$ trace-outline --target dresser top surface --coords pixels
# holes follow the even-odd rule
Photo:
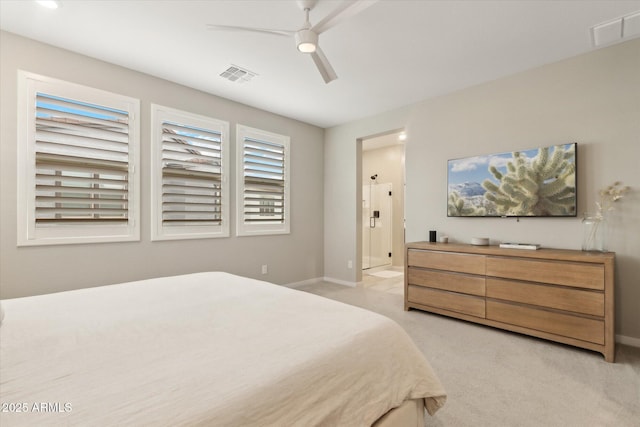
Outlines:
[[[526,249],[501,248],[497,245],[483,246],[478,246],[469,244],[453,243],[444,243],[428,242],[411,242],[406,244],[406,249],[413,249],[446,252],[515,257],[539,259],[548,259],[572,261],[596,263],[601,263],[613,260],[615,257],[615,252],[605,252],[585,251],[565,249],[540,248],[536,250]]]

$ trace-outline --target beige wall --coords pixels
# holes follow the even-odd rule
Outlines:
[[[370,177],[374,174],[378,174],[377,182],[381,184],[392,183],[392,266],[403,266],[404,260],[404,163],[404,145],[394,145],[377,149],[367,150],[362,152],[362,183],[365,185],[370,182]]]
[[[323,129],[187,88],[182,86],[7,33],[0,34],[0,163],[0,298],[9,298],[197,271],[220,270],[283,284],[308,280],[323,276],[323,199],[308,195],[323,194]],[[142,170],[141,237],[140,242],[16,248],[16,136],[17,69],[24,70],[141,99],[141,166]],[[291,136],[291,170],[291,234],[278,236],[234,237],[235,223],[235,184],[231,182],[232,238],[150,242],[150,179],[149,174],[150,102],[230,121],[232,151],[234,156],[235,127],[237,123]],[[261,275],[262,264],[268,264],[269,275]],[[231,162],[231,177],[235,176],[235,162]]]
[[[634,40],[426,101],[392,112],[330,129],[326,131],[325,169],[338,157],[352,160],[343,167],[357,168],[352,152],[357,146],[357,140],[371,134],[404,127],[407,131],[406,152],[406,195],[405,209],[407,241],[427,240],[429,228],[447,234],[455,241],[468,242],[473,236],[486,236],[497,241],[537,242],[546,247],[580,249],[582,235],[581,218],[548,219],[446,218],[446,165],[448,159],[576,141],[578,145],[578,187],[579,213],[594,209],[598,190],[618,180],[633,187],[633,192],[621,201],[609,223],[609,248],[616,252],[616,333],[640,344],[640,128],[640,40]],[[335,217],[325,216],[325,255],[325,271],[325,275],[346,281],[353,280],[354,276],[340,266],[353,253],[338,252],[337,247],[348,231],[356,231],[345,222],[357,223],[359,213],[352,201],[333,207],[345,217],[339,235],[328,225],[338,222]],[[344,171],[345,185],[344,194],[357,191],[356,179],[349,181],[349,173]],[[381,124],[389,127],[380,130]],[[336,259],[338,254],[345,259]]]

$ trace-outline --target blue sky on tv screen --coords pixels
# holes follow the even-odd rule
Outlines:
[[[512,152],[505,152],[505,153],[477,156],[453,160],[449,160],[448,165],[448,185],[452,185],[468,183],[475,183],[482,184],[486,178],[498,184],[498,182],[488,169],[493,165],[502,173],[506,173],[506,164],[513,159]],[[531,160],[537,156],[539,148],[519,151],[522,155]],[[560,145],[560,146],[567,150],[573,143]]]

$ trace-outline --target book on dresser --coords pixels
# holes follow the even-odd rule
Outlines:
[[[417,309],[530,335],[603,353],[606,361],[613,362],[615,349],[614,334],[614,266],[615,254],[611,252],[599,253],[547,248],[518,251],[497,246],[482,246],[418,242],[407,244],[405,256],[405,310]]]
[[[540,244],[524,243],[512,243],[507,242],[499,244],[499,248],[503,248],[520,249],[535,250],[539,249],[541,245]]]

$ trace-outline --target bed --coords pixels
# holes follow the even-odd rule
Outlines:
[[[220,426],[357,426],[424,425],[424,411],[434,414],[444,403],[447,395],[432,368],[401,327],[389,319],[375,313],[293,289],[220,272],[209,272],[147,280],[1,301],[5,315],[0,328],[0,424],[4,426],[89,425]]]

